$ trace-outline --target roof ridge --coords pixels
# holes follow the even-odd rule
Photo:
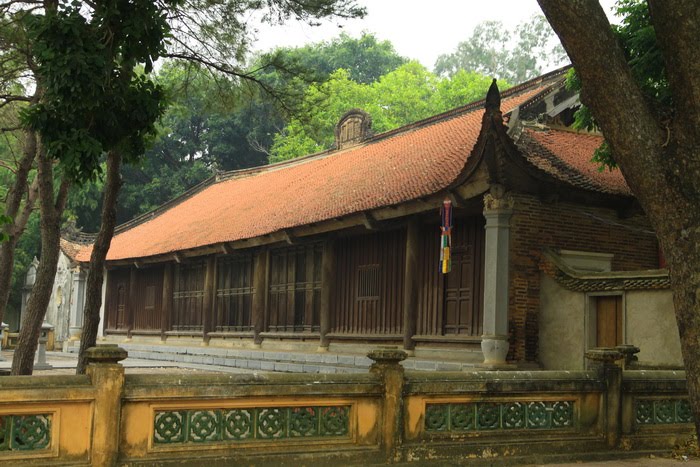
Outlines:
[[[583,292],[596,292],[618,290],[651,290],[666,289],[670,287],[669,273],[667,269],[638,270],[630,271],[604,271],[594,272],[577,270],[566,264],[556,251],[550,248],[544,248],[541,255],[540,269],[546,274],[554,279],[561,286],[569,290]]]
[[[484,106],[485,98],[471,102],[402,126],[374,135],[359,144],[346,149],[353,149],[385,139],[408,131],[469,113]],[[331,148],[322,151],[270,164],[244,169],[239,169],[220,173],[218,176],[223,180],[235,178],[239,175],[253,175],[260,172],[274,170],[341,153],[345,151]],[[507,98],[540,84],[562,75],[572,67],[572,65],[566,65],[507,89],[500,93],[502,98]]]
[[[589,136],[604,139],[603,133],[591,131],[584,129],[576,129],[572,127],[554,126],[550,125],[540,128],[528,122],[523,122],[524,127],[538,131],[551,131],[564,133],[573,134],[584,136]]]
[[[114,230],[114,235],[121,233],[154,218],[157,215],[178,204],[207,187],[213,185],[219,181],[216,175],[213,175],[200,182],[176,197],[171,199],[151,210],[119,225]]]
[[[526,125],[522,126],[523,131],[519,134],[517,144],[526,161],[538,168],[538,170],[543,170],[531,160],[532,156],[539,156],[546,159],[546,161],[559,171],[565,173],[570,176],[572,180],[583,179],[586,183],[591,185],[597,191],[605,193],[615,194],[615,192],[606,187],[586,174],[581,172],[575,167],[565,160],[561,158],[531,135],[527,134],[527,130],[534,132],[541,132],[545,133],[552,130],[548,128],[538,129]],[[532,151],[527,150],[528,146],[535,146],[538,151],[534,155]]]
[[[220,182],[252,176],[262,173],[274,171],[339,154],[401,134],[466,114],[483,107],[486,98],[484,98],[408,124],[373,136],[362,142],[362,144],[339,150],[331,149],[271,164],[236,170],[218,172],[174,198],[169,200],[157,207],[117,226],[114,231],[114,236],[149,221],[164,212],[186,200],[202,190]],[[551,80],[565,73],[572,65],[567,65],[524,82],[503,91],[500,97],[507,98],[519,94],[531,88]]]

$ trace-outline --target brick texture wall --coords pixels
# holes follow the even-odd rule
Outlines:
[[[612,265],[613,270],[658,269],[658,251],[657,242],[645,217],[639,216],[621,220],[613,209],[597,208],[568,203],[543,203],[536,197],[514,193],[515,203],[511,226],[510,255],[511,253],[509,321],[511,340],[510,360],[533,362],[538,362],[538,320],[540,292],[540,275],[539,266],[541,250],[545,247],[614,254]]]

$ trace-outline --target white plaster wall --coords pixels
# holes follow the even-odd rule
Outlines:
[[[587,335],[594,330],[587,330],[586,310],[586,301],[597,294],[570,291],[561,287],[554,279],[542,274],[541,281],[541,304],[539,322],[539,349],[540,361],[545,369],[562,370],[583,369]],[[679,336],[675,320],[671,290],[624,291],[624,339],[626,344],[632,344],[640,348],[638,356],[640,366],[682,366]]]
[[[627,291],[625,300],[626,308],[626,343],[633,344],[641,349],[638,355],[639,363],[644,365],[677,366],[682,365],[682,360],[679,335],[676,323],[672,298],[671,290],[662,290],[658,291]]]
[[[539,330],[539,352],[540,360],[545,369],[560,370],[571,370],[582,369],[584,365],[583,357],[585,346],[585,294],[578,292],[573,292],[560,287],[556,281],[545,275],[541,276]]]

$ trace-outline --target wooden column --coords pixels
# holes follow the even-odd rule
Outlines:
[[[413,337],[416,331],[416,323],[417,317],[419,281],[418,260],[418,256],[420,249],[420,222],[415,218],[410,220],[407,227],[404,282],[403,307],[403,345],[405,350],[410,351],[414,350],[415,344]]]
[[[254,274],[253,282],[254,294],[252,314],[252,323],[254,334],[254,344],[259,345],[263,342],[260,334],[264,329],[265,318],[267,307],[268,273],[269,257],[269,250],[260,250],[255,257]]]
[[[212,255],[206,258],[206,266],[204,284],[204,292],[202,316],[203,332],[203,340],[204,344],[208,344],[210,339],[208,333],[212,331],[212,323],[215,305],[216,283],[216,257]]]
[[[133,327],[134,319],[134,315],[136,304],[137,273],[137,269],[135,267],[131,267],[130,270],[129,291],[127,313],[127,339],[131,340]]]
[[[319,350],[327,350],[329,346],[329,340],[327,336],[330,330],[331,324],[331,312],[333,293],[336,283],[336,273],[337,269],[336,252],[336,240],[331,238],[324,241],[321,273],[322,282],[320,300],[320,345]]]
[[[173,265],[169,263],[165,265],[164,270],[162,294],[161,339],[164,343],[167,337],[166,332],[170,330],[170,324],[172,321],[173,305],[172,307],[173,293]]]

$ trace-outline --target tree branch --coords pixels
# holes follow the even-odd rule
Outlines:
[[[13,234],[17,235],[21,232],[23,232],[27,224],[29,217],[34,210],[39,191],[38,177],[34,177],[31,184],[28,189],[25,203],[19,215],[16,217],[13,228],[14,230]]]
[[[667,172],[661,154],[662,145],[666,137],[666,132],[658,123],[633,77],[622,50],[614,34],[602,8],[596,0],[581,0],[564,2],[556,0],[537,0],[545,15],[560,39],[574,65],[582,83],[581,97],[583,102],[590,107],[606,138],[616,161],[620,167],[631,189],[644,205],[649,206],[643,198],[649,194],[665,192],[673,183],[666,178]],[[651,171],[656,176],[648,176]]]
[[[269,95],[283,108],[288,111],[291,110],[285,102],[275,90],[257,78],[251,72],[241,72],[221,64],[206,59],[196,54],[189,54],[173,52],[165,53],[163,57],[189,61],[198,63],[227,75],[236,77],[257,84],[263,91]]]

